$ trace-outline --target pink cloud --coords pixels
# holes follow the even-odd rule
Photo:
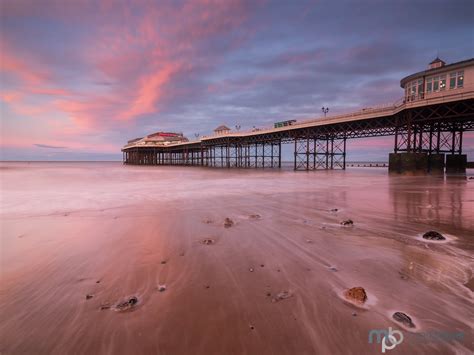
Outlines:
[[[0,43],[0,72],[9,75],[11,75],[30,85],[38,85],[45,82],[49,79],[49,75],[46,73],[44,68],[40,68],[33,62],[25,59],[16,54],[9,44],[8,44],[3,39]]]
[[[35,118],[49,127],[48,134],[69,138],[65,143],[55,138],[41,140],[41,144],[80,148],[81,144],[70,144],[78,136],[85,137],[86,133],[92,136],[111,129],[116,130],[124,129],[146,115],[156,114],[167,108],[168,103],[188,94],[187,88],[176,87],[177,80],[188,79],[198,71],[212,70],[225,55],[225,51],[202,57],[205,45],[239,28],[250,14],[249,3],[243,0],[218,1],[214,0],[198,0],[182,3],[117,3],[113,1],[101,2],[99,6],[92,6],[88,1],[76,1],[71,8],[60,3],[52,3],[47,12],[34,2],[25,7],[10,3],[3,10],[9,16],[23,17],[38,16],[88,28],[72,49],[67,58],[70,62],[59,62],[48,52],[39,53],[14,41],[7,42],[2,40],[1,62],[0,71],[17,81],[14,88],[1,89],[0,98],[16,115]],[[15,139],[22,144],[31,144],[28,138],[8,139],[8,144],[13,144]]]

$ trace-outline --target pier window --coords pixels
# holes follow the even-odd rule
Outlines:
[[[417,97],[417,87],[418,83],[417,81],[413,81],[413,82],[408,83],[405,88],[405,94],[406,98],[408,101],[412,101],[416,99]]]
[[[446,88],[446,75],[441,75],[443,76],[440,76],[439,84],[440,90],[445,90]]]
[[[433,88],[433,80],[434,79],[431,78],[427,79],[426,90],[427,93],[431,93]]]
[[[412,82],[411,85],[410,94],[412,97],[413,99],[415,95],[416,97],[416,82]]]
[[[464,72],[462,71],[463,72],[458,72],[457,81],[457,86],[458,88],[462,88],[463,86],[464,76]]]
[[[433,91],[439,91],[439,76],[435,76],[433,79]]]
[[[418,81],[418,96],[421,98],[423,94],[423,81],[424,80],[420,79]]]
[[[433,92],[435,92],[439,91],[439,76],[433,78]]]
[[[464,72],[462,71],[458,71],[460,72],[456,72],[450,73],[450,89],[458,88],[462,88],[463,86]]]

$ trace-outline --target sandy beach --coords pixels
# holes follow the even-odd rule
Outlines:
[[[345,171],[325,171],[309,172],[211,169],[192,167],[150,167],[124,166],[120,163],[1,163],[1,220],[0,354],[139,354],[380,354],[380,344],[369,344],[368,335],[371,329],[404,328],[391,317],[397,311],[408,314],[416,326],[405,333],[424,334],[431,332],[462,333],[462,339],[412,341],[409,336],[389,354],[466,354],[474,352],[474,296],[474,180],[463,178],[389,176],[385,168],[352,168]],[[344,290],[362,286],[367,292],[367,302],[362,306],[353,305],[343,297]],[[440,231],[448,240],[441,242],[424,241],[420,236],[428,230]],[[355,223],[342,227],[341,222],[349,218]],[[226,217],[233,222],[225,226]]]

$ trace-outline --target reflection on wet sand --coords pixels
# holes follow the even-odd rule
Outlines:
[[[0,352],[7,354],[28,353],[57,353],[270,354],[380,354],[380,344],[368,344],[369,330],[392,327],[416,334],[432,331],[463,332],[463,339],[438,342],[402,342],[390,354],[442,354],[469,353],[473,351],[473,224],[474,182],[436,178],[388,176],[384,169],[350,169],[346,171],[322,171],[309,174],[286,171],[235,171],[173,167],[129,167],[113,163],[2,163],[1,209],[2,281],[0,285]],[[425,241],[421,235],[434,229],[447,237],[442,241]],[[343,296],[352,288],[354,295],[365,295],[361,305]]]
[[[437,176],[417,177],[395,177],[391,178],[389,188],[393,205],[393,211],[396,219],[402,221],[404,220],[412,222],[431,223],[438,225],[447,224],[448,228],[473,229],[472,214],[472,209],[468,208],[463,208],[463,201],[467,201],[463,193],[471,187],[472,190],[472,184],[464,177],[442,177]],[[472,201],[468,201],[469,207],[472,207]]]

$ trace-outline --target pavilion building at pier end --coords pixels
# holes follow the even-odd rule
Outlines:
[[[404,77],[399,83],[404,92],[403,97],[394,103],[369,107],[348,113],[297,121],[289,119],[290,124],[241,130],[238,124],[235,130],[220,125],[212,134],[190,141],[181,134],[161,132],[131,140],[122,148],[124,164],[151,165],[188,165],[229,168],[281,168],[282,144],[292,144],[294,148],[294,170],[346,169],[346,140],[382,136],[394,136],[394,150],[389,155],[389,172],[401,173],[464,173],[467,166],[467,156],[463,152],[463,133],[474,130],[474,58],[447,64],[439,57],[430,62],[427,69]]]

